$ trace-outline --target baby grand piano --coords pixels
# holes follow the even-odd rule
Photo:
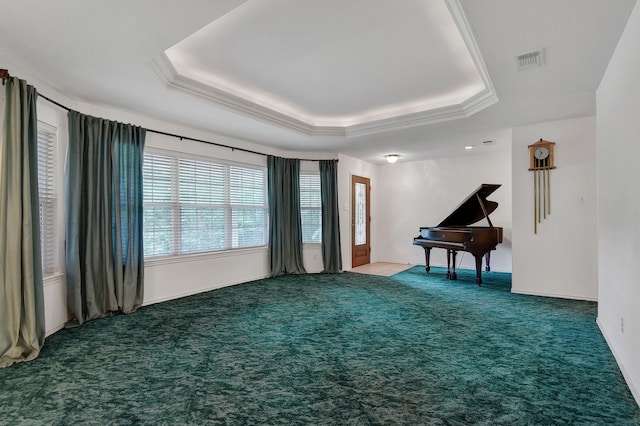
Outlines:
[[[420,235],[413,239],[413,244],[424,248],[426,261],[426,272],[430,272],[430,249],[435,248],[442,248],[447,250],[447,279],[454,280],[458,279],[455,268],[457,251],[465,251],[470,253],[475,257],[476,271],[476,284],[481,285],[482,258],[486,255],[486,270],[490,271],[490,251],[495,249],[497,245],[502,242],[503,229],[492,225],[489,215],[497,208],[498,203],[485,199],[502,185],[496,184],[483,184],[470,195],[445,219],[435,227],[420,227]],[[484,218],[488,220],[489,227],[469,226]]]

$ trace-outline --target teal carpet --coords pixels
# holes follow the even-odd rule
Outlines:
[[[474,271],[459,271],[459,281],[445,281],[443,270],[434,267],[428,276],[420,266],[388,278],[359,274],[288,276],[248,283],[143,308],[136,313],[92,321],[79,328],[63,330],[48,339],[39,359],[0,370],[0,424],[53,425],[121,424],[328,425],[553,425],[640,425],[640,410],[625,384],[616,363],[596,325],[596,303],[510,294],[510,274],[496,273],[482,274],[485,282],[481,288],[474,285]]]

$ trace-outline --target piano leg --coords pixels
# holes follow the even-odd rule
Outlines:
[[[452,269],[451,280],[457,280],[456,265],[456,259],[457,251],[453,250],[451,250],[452,254]]]
[[[457,274],[455,270],[456,258],[456,256],[457,252],[455,250],[447,249],[447,266],[448,272],[447,270],[446,278],[449,280],[457,280]]]
[[[429,247],[424,247],[425,255],[426,265],[425,269],[428,274],[430,271],[430,252],[431,248]]]
[[[482,283],[481,275],[482,265],[482,256],[475,256],[476,266],[476,282],[480,287]]]
[[[488,273],[490,270],[490,250],[486,255],[486,267],[485,269]]]

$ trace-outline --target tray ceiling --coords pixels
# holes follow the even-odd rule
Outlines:
[[[320,2],[289,0],[248,1],[178,42],[153,59],[152,65],[157,74],[168,87],[195,95],[247,116],[309,135],[354,136],[466,117],[496,102],[497,98],[480,53],[457,0],[403,0],[402,7],[386,0],[327,0]]]

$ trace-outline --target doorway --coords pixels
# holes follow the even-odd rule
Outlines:
[[[371,219],[370,212],[370,179],[363,177],[352,175],[352,185],[351,192],[352,196],[351,205],[352,235],[352,267],[356,267],[362,265],[370,263],[370,253],[371,249],[370,232],[370,223]]]

